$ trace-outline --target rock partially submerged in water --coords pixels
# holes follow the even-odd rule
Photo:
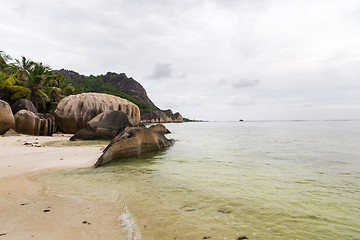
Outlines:
[[[131,127],[126,129],[115,137],[111,142],[105,149],[102,155],[95,164],[94,167],[100,166],[115,159],[126,157],[137,156],[141,155],[142,153],[160,150],[170,147],[174,143],[174,139],[167,139],[163,134],[158,132],[154,130],[143,127]]]
[[[164,134],[172,133],[162,124],[155,124],[157,125],[153,125],[148,128],[151,129]]]
[[[121,132],[127,127],[132,126],[129,120],[128,115],[124,112],[116,110],[106,111],[101,113],[95,117],[87,123],[86,122],[86,127],[77,132],[74,136],[70,138],[71,141],[82,140],[112,140],[115,136]]]

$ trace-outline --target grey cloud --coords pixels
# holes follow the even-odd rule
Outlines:
[[[173,69],[171,64],[169,63],[157,63],[155,66],[153,73],[151,74],[149,78],[153,79],[168,78],[172,78],[173,76]]]
[[[259,80],[256,79],[252,80],[240,79],[242,80],[237,81],[232,83],[232,86],[235,88],[242,88],[253,87],[259,84]]]
[[[221,79],[218,83],[219,86],[222,86],[226,84],[227,82],[225,79]]]
[[[178,75],[174,75],[173,70],[172,64],[170,63],[157,63],[154,68],[153,72],[149,77],[149,79],[156,79],[175,78],[182,78],[186,77],[186,74]]]
[[[302,115],[311,118],[312,112],[296,106],[309,102],[320,106],[315,118],[323,112],[326,116],[359,118],[359,110],[351,104],[359,99],[359,73],[360,40],[359,27],[360,5],[358,0],[339,1],[265,0],[192,0],[176,1],[156,0],[152,1],[140,0],[127,1],[109,0],[76,1],[68,0],[44,1],[2,0],[0,10],[1,49],[17,59],[22,55],[36,61],[41,61],[55,68],[68,68],[84,74],[100,74],[108,71],[125,72],[141,83],[156,104],[164,108],[176,107],[176,111],[187,112],[215,120],[237,118],[235,110],[249,108],[247,115],[253,118],[289,118]],[[347,114],[321,110],[321,105],[345,105],[350,107]],[[282,110],[285,102],[294,113]],[[218,104],[224,104],[225,100],[226,104],[220,115]],[[171,94],[166,99],[162,93]],[[202,106],[195,109],[196,103]],[[164,81],[158,84],[153,81]]]

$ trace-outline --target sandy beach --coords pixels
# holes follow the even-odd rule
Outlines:
[[[35,176],[45,171],[53,171],[59,169],[92,167],[96,160],[100,156],[103,146],[99,145],[81,146],[72,146],[67,144],[70,135],[56,135],[49,137],[20,135],[22,136],[0,137],[0,239],[85,239],[126,239],[117,219],[122,210],[118,203],[108,202],[95,196],[70,196],[56,190],[48,188],[35,180]]]

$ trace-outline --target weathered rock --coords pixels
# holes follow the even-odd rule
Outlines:
[[[153,111],[151,112],[143,113],[141,116],[141,122],[146,123],[161,123],[172,122],[172,119],[167,116],[164,112],[160,111]]]
[[[172,133],[162,124],[155,124],[157,125],[153,125],[148,128],[154,130],[163,134],[165,134]]]
[[[174,115],[171,109],[167,109],[169,110],[162,110],[170,119],[171,117],[172,122],[182,122],[184,121],[182,115],[178,112],[177,111]]]
[[[54,113],[57,125],[62,132],[69,133],[75,133],[84,128],[89,121],[99,114],[105,111],[114,110],[119,110],[124,112],[128,115],[130,123],[133,125],[138,125],[140,121],[140,111],[138,107],[134,104],[127,100],[119,97],[107,94],[99,93],[84,93],[76,95],[71,95],[61,100],[58,105]]]
[[[172,118],[173,122],[183,122],[184,120],[182,116],[179,112],[176,112],[176,113],[172,115]]]
[[[124,157],[138,156],[142,154],[142,153],[164,149],[170,146],[174,143],[173,139],[168,139],[162,134],[154,130],[142,127],[132,127],[126,129],[115,137],[111,142],[105,149],[102,155],[95,164],[94,167],[97,167],[115,159],[118,159]]]
[[[12,128],[10,128],[7,132],[2,135],[2,137],[19,136],[21,135],[19,134]]]
[[[37,116],[41,119],[45,119],[46,123],[42,122],[41,124],[40,131],[39,135],[50,136],[57,130],[56,127],[55,121],[55,117],[48,113],[43,113],[45,114],[39,113],[37,113],[36,116]]]
[[[7,131],[11,128],[15,128],[15,120],[11,109],[9,104],[6,102],[2,100],[0,100],[0,135],[4,134]]]
[[[20,99],[11,105],[11,108],[14,115],[19,111],[23,109],[27,110],[34,113],[38,113],[37,109],[35,107],[32,102],[26,99]]]
[[[121,111],[115,110],[106,111],[101,113],[95,117],[86,124],[86,127],[77,132],[74,136],[69,139],[73,141],[76,140],[112,140],[115,136],[126,128],[131,126],[129,119],[127,114]]]
[[[184,121],[183,118],[179,112],[176,112],[174,115],[171,109],[167,109],[169,110],[159,110],[143,113],[141,116],[141,122],[146,123],[161,123],[178,122],[182,122]]]
[[[27,110],[22,109],[16,113],[14,117],[15,119],[15,128],[16,132],[24,134],[33,135],[40,136],[38,135],[45,136],[51,136],[53,132],[53,117],[49,114],[36,114]]]
[[[19,133],[31,135],[38,135],[34,133],[38,133],[40,126],[40,119],[32,112],[23,109],[17,112],[14,117],[15,117],[15,124],[16,122],[15,130]]]
[[[119,74],[111,72],[109,72],[104,76],[103,81],[106,83],[110,83],[117,89],[138,99],[144,103],[156,108],[155,104],[151,101],[142,85],[132,78],[127,77],[125,73],[121,73]]]

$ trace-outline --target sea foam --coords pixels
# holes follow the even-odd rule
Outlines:
[[[124,212],[118,217],[118,221],[120,221],[120,224],[123,228],[123,230],[127,235],[128,240],[141,240],[142,238],[141,233],[136,224],[135,218],[132,216],[126,205],[124,205]]]

